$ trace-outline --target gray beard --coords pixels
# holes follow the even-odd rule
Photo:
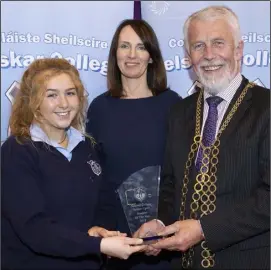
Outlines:
[[[212,95],[216,95],[220,92],[221,92],[229,86],[234,77],[235,76],[231,75],[229,70],[226,70],[224,74],[223,75],[222,79],[210,78],[207,79],[199,73],[198,76],[198,78],[203,87],[206,92]]]
[[[214,76],[211,78],[207,78],[202,75],[202,72],[196,72],[197,76],[205,91],[211,95],[216,95],[226,89],[230,84],[232,80],[233,80],[237,73],[238,68],[237,65],[235,66],[234,71],[231,71],[229,66],[227,65],[225,70],[221,78],[218,78]]]

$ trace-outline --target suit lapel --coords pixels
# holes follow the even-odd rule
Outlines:
[[[221,147],[227,142],[230,137],[230,136],[238,127],[240,122],[245,115],[247,110],[249,107],[251,103],[251,98],[252,94],[251,89],[248,89],[248,91],[242,102],[233,116],[231,120],[228,125],[222,133],[221,138],[220,136]],[[237,90],[226,112],[222,121],[222,123],[223,123],[236,101],[245,87],[249,81],[245,78],[244,77],[240,86]]]

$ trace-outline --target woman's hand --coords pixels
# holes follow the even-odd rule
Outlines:
[[[88,231],[89,236],[100,237],[104,238],[108,237],[119,236],[126,236],[126,233],[121,233],[118,231],[110,231],[98,226],[93,226],[95,227],[90,228]]]
[[[103,238],[101,241],[101,252],[107,255],[112,257],[116,257],[122,259],[128,259],[130,255],[136,252],[138,252],[144,249],[146,245],[141,245],[143,244],[143,240],[138,238],[130,238],[122,236],[112,236],[114,237]]]

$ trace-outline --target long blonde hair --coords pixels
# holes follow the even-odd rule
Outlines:
[[[10,130],[10,134],[16,137],[18,142],[22,143],[23,139],[31,139],[30,131],[30,127],[34,120],[39,120],[39,107],[45,95],[46,85],[51,78],[64,73],[70,76],[75,86],[79,100],[79,110],[76,116],[70,125],[84,133],[86,111],[87,107],[87,98],[85,94],[85,90],[79,74],[78,70],[65,59],[45,58],[47,59],[38,59],[32,62],[23,75],[20,84],[20,89],[15,98],[9,122]]]

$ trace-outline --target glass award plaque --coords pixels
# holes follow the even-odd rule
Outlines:
[[[150,166],[142,169],[136,172],[131,175],[121,184],[117,190],[121,201],[122,205],[129,227],[132,236],[138,230],[141,225],[153,219],[157,219],[158,209],[159,188],[160,182],[160,166]]]

